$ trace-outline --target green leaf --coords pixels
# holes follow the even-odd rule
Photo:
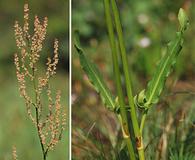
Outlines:
[[[85,56],[83,51],[81,47],[80,48],[80,43],[79,39],[78,32],[75,32],[75,43],[74,45],[76,49],[78,54],[79,54],[80,62],[83,69],[87,75],[89,79],[98,93],[99,93],[102,99],[104,104],[105,104],[108,109],[114,111],[115,107],[115,103],[114,99],[105,82],[104,82],[102,77],[99,71],[95,65],[89,61],[89,59]]]
[[[180,30],[186,30],[189,24],[189,20],[185,12],[181,7],[179,11],[178,18],[179,22],[182,29]]]
[[[155,72],[152,79],[149,82],[145,91],[145,96],[143,96],[143,92],[142,91],[138,97],[139,101],[142,101],[142,104],[139,104],[145,107],[143,108],[147,108],[149,107],[153,104],[155,104],[159,101],[159,97],[164,87],[165,83],[165,82],[171,71],[173,67],[176,62],[176,58],[177,58],[182,48],[183,44],[183,33],[188,25],[188,22],[187,17],[183,9],[180,9],[179,15],[178,15],[180,23],[180,31],[176,33],[176,38],[168,44],[167,48],[166,53],[159,63]]]

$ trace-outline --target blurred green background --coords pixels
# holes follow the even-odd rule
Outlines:
[[[190,160],[195,158],[195,130],[194,126],[195,120],[195,86],[195,27],[195,2],[192,0],[144,0],[140,1],[134,0],[117,0],[118,5],[122,22],[126,48],[128,53],[129,68],[131,68],[134,95],[140,92],[146,85],[153,73],[168,42],[173,39],[178,28],[178,24],[177,15],[180,7],[184,8],[189,16],[190,20],[190,25],[185,35],[184,47],[178,59],[176,67],[168,79],[163,93],[160,102],[150,110],[149,115],[144,130],[144,143],[146,147],[146,159],[168,159],[179,156],[188,157]],[[105,109],[98,94],[94,90],[81,68],[78,57],[74,49],[73,51],[72,58],[72,92],[73,130],[72,134],[73,138],[72,143],[73,159],[113,159],[120,151],[122,140],[119,125],[115,116]],[[113,81],[111,54],[104,15],[104,8],[103,1],[73,0],[72,18],[73,28],[80,31],[82,45],[88,58],[97,65],[113,94],[115,93],[115,85]]]
[[[37,138],[37,134],[35,129],[27,115],[24,100],[19,96],[18,85],[16,79],[15,68],[13,58],[14,53],[18,51],[15,44],[14,32],[14,28],[13,28],[15,20],[18,20],[21,25],[23,25],[23,6],[26,1],[22,0],[1,0],[0,3],[0,160],[12,160],[12,145],[16,145],[19,160],[35,159],[37,160],[42,158],[40,146]],[[35,14],[42,18],[46,16],[48,17],[48,27],[46,39],[43,46],[42,57],[39,65],[41,69],[45,69],[46,57],[52,56],[53,50],[53,44],[54,38],[58,38],[59,42],[59,50],[60,58],[56,78],[52,79],[53,88],[62,90],[62,105],[65,106],[67,113],[67,124],[64,133],[63,139],[57,146],[57,148],[49,153],[48,160],[52,160],[56,159],[61,160],[68,159],[69,154],[68,129],[68,79],[69,61],[68,50],[68,0],[48,0],[46,1],[30,0],[28,2],[30,11],[30,28],[33,29],[33,23]]]

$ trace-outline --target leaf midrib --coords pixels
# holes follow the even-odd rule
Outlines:
[[[172,50],[170,55],[165,62],[165,66],[164,64],[163,68],[160,73],[158,77],[156,82],[152,91],[152,94],[151,94],[147,103],[150,105],[151,102],[149,101],[151,101],[153,96],[155,92],[157,87],[158,87],[158,84],[161,78],[160,78],[162,75],[167,65],[167,63],[170,59],[172,54],[173,54],[174,51],[181,39],[181,37],[174,46]]]
[[[100,85],[100,86],[104,92],[106,96],[110,102],[110,103],[114,109],[114,105],[112,100],[107,92],[107,91],[102,84],[101,80],[99,78],[96,74],[97,73],[93,71],[93,68],[89,65],[89,61],[88,63],[87,60],[86,61],[87,63],[87,65],[94,75]],[[87,59],[85,57],[83,56],[84,58]],[[83,53],[81,54],[83,55]],[[100,92],[102,91],[98,91]],[[100,93],[100,94],[101,94],[102,93]]]

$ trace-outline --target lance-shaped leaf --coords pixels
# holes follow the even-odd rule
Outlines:
[[[77,32],[75,32],[75,43],[74,45],[76,49],[78,54],[79,54],[80,62],[83,69],[96,90],[100,95],[104,104],[105,104],[108,109],[114,111],[115,107],[115,103],[114,99],[105,82],[104,82],[102,77],[99,71],[95,65],[94,63],[90,62],[90,60],[85,56],[83,51],[80,45],[79,37]]]
[[[149,82],[145,91],[145,95],[144,97],[142,92],[142,100],[139,98],[139,103],[143,103],[140,105],[144,105],[144,107],[148,107],[153,104],[157,103],[159,99],[159,97],[164,87],[165,83],[165,81],[170,73],[172,69],[172,68],[176,62],[176,58],[177,58],[182,48],[183,44],[183,34],[184,32],[187,28],[189,22],[185,13],[183,9],[180,9],[178,16],[179,21],[180,25],[180,28],[179,32],[176,33],[176,38],[168,44],[167,48],[166,53],[159,63],[155,72],[152,79]]]

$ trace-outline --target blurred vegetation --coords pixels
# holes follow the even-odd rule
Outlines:
[[[128,53],[129,68],[133,76],[132,77],[134,94],[139,93],[144,87],[153,74],[157,64],[163,53],[166,48],[166,44],[173,39],[178,26],[177,17],[178,12],[181,7],[186,10],[190,18],[190,24],[189,29],[185,35],[184,47],[178,59],[176,67],[174,71],[168,79],[166,83],[166,87],[163,93],[160,101],[149,113],[144,130],[144,143],[146,147],[146,159],[174,159],[181,160],[186,159],[195,160],[195,118],[194,114],[195,110],[195,45],[195,39],[193,35],[195,34],[195,3],[191,0],[153,0],[149,1],[145,0],[141,1],[131,0],[117,0],[120,11],[125,39],[125,43]],[[119,159],[120,156],[125,156],[126,152],[120,151],[123,145],[122,138],[118,123],[115,116],[104,108],[99,97],[94,90],[85,75],[80,66],[79,59],[73,49],[72,71],[72,92],[73,130],[72,134],[73,138],[72,142],[73,148],[73,159]],[[73,8],[72,15],[73,29],[79,29],[81,36],[81,41],[87,55],[93,62],[97,64],[107,83],[111,90],[115,93],[115,86],[113,80],[111,54],[104,15],[104,10],[103,1],[73,0],[72,4]]]
[[[41,155],[41,150],[36,131],[30,119],[28,118],[24,101],[19,95],[18,86],[16,79],[15,68],[13,60],[14,53],[18,51],[16,47],[14,35],[14,30],[13,26],[16,19],[21,24],[23,24],[23,6],[26,1],[24,0],[17,0],[13,1],[9,0],[1,0],[0,3],[0,57],[0,114],[0,160],[12,160],[12,145],[16,145],[19,160],[36,159],[40,159]],[[68,114],[68,66],[69,66],[68,61],[69,58],[68,53],[68,0],[61,0],[57,1],[53,0],[42,1],[34,0],[29,0],[30,16],[30,28],[33,29],[33,23],[35,14],[42,18],[46,16],[48,17],[48,27],[46,39],[44,43],[42,54],[42,59],[39,65],[41,70],[45,69],[46,57],[52,56],[54,38],[58,38],[59,42],[59,50],[60,58],[56,78],[53,79],[53,88],[62,90],[62,105],[65,106]],[[68,159],[69,148],[68,150],[69,143],[68,140],[68,118],[67,120],[67,125],[63,139],[58,145],[56,149],[50,153],[48,158],[49,160],[56,159],[61,160]]]

